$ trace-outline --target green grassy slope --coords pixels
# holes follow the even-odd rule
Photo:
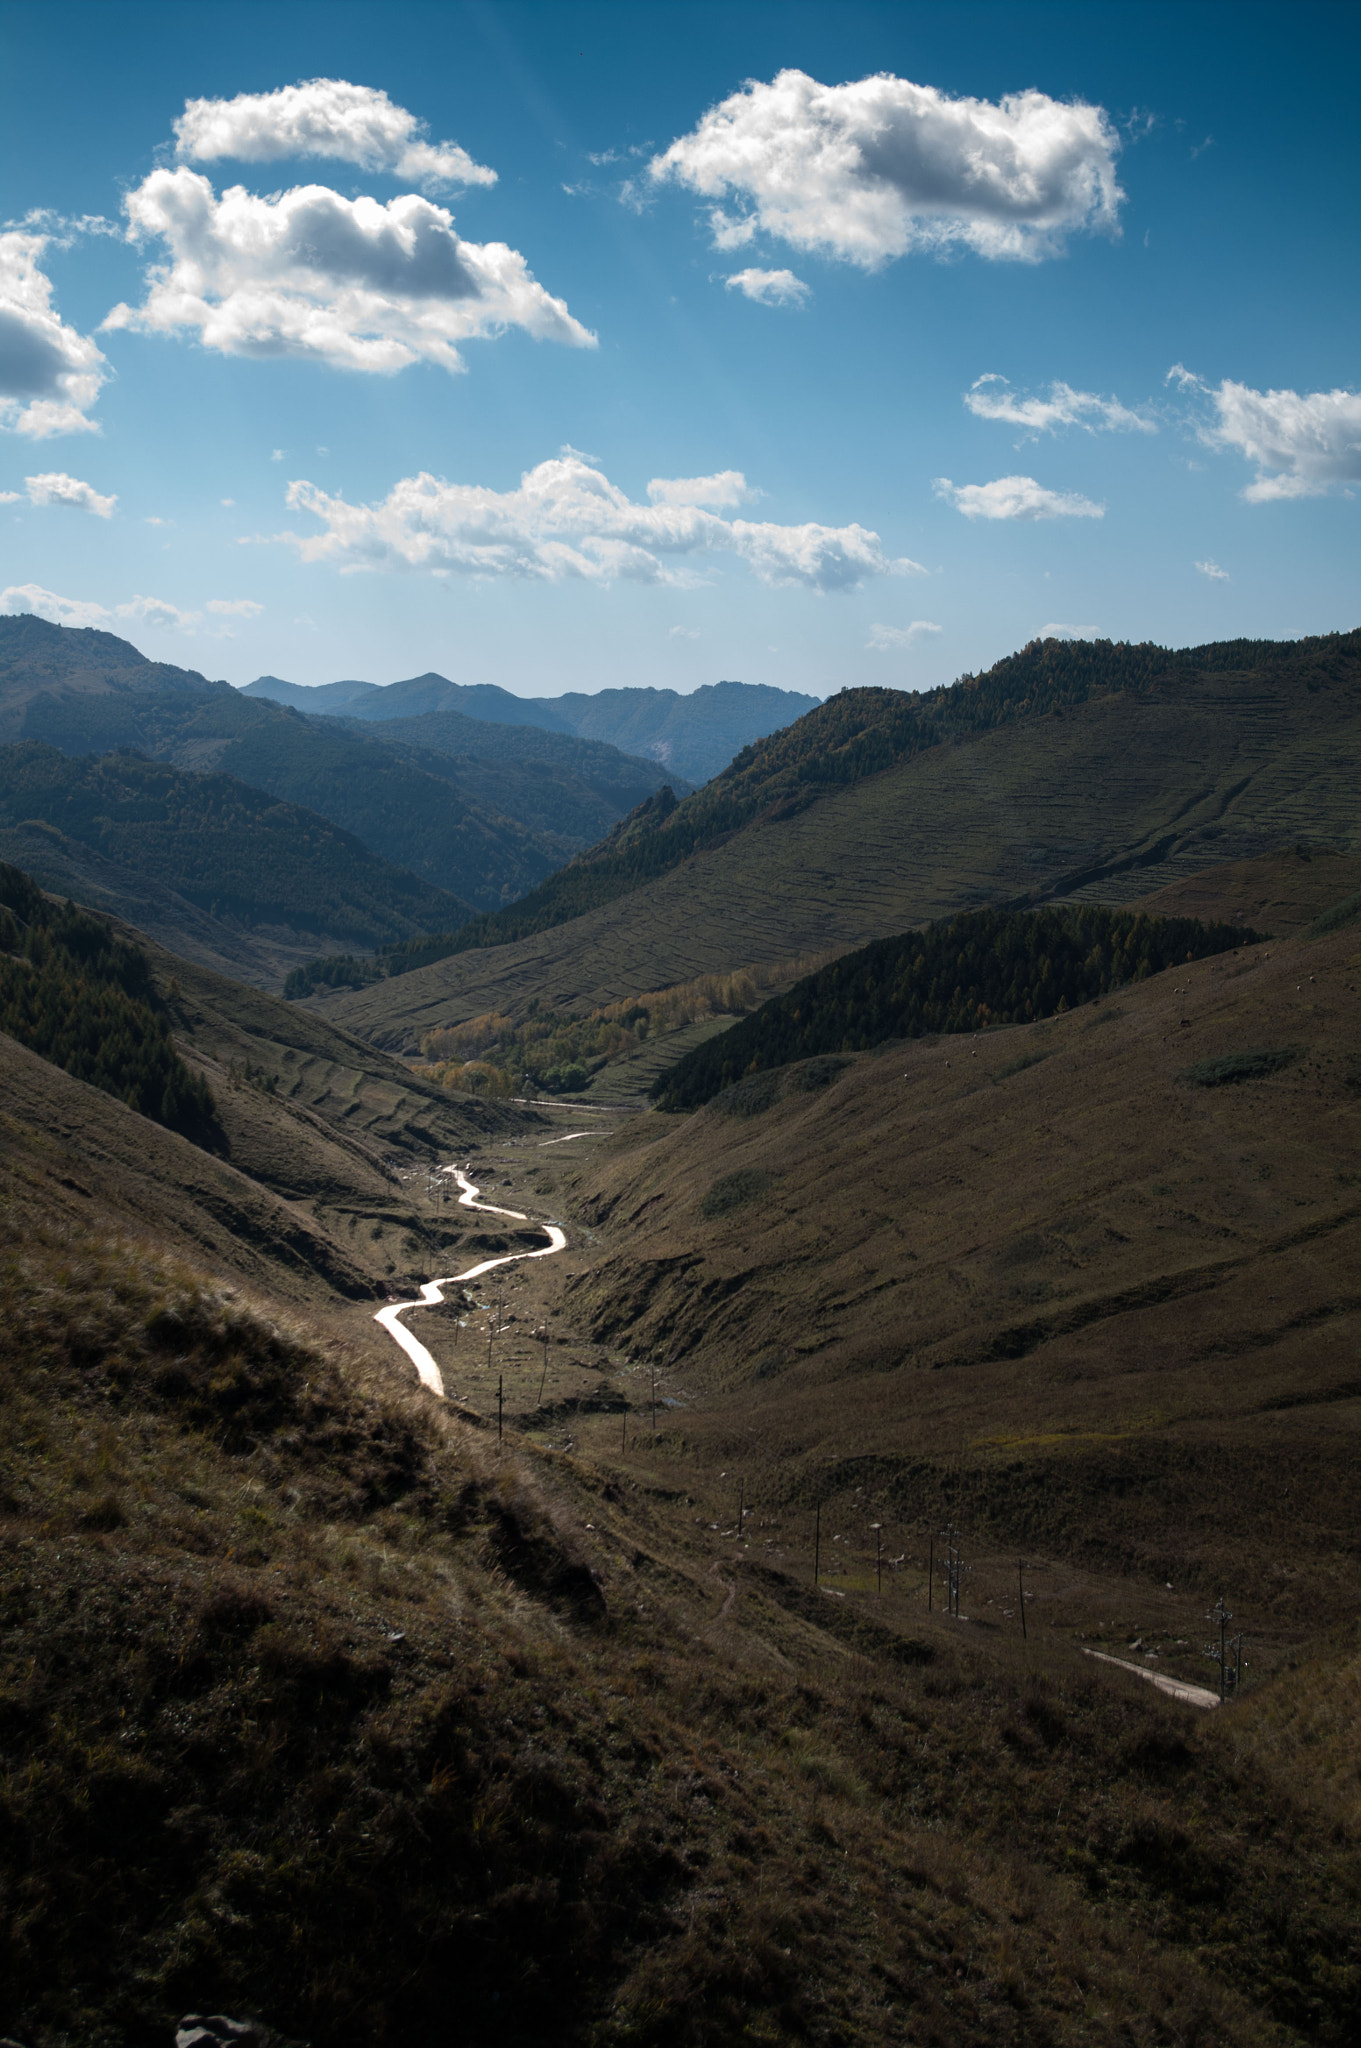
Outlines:
[[[53,747],[30,741],[0,748],[0,824],[11,830],[37,819],[162,889],[168,889],[216,917],[373,946],[443,923],[455,923],[468,912],[458,899],[376,856],[359,840],[318,814],[222,773],[193,773],[131,755],[69,757]]]
[[[1358,842],[1357,771],[1361,758],[1361,662],[1345,639],[1314,662],[1307,651],[1274,669],[1181,671],[1174,687],[1097,694],[1058,715],[1025,716],[974,737],[950,740],[809,802],[783,816],[780,805],[657,879],[567,924],[337,1000],[336,1015],[385,1043],[415,1045],[421,1031],[495,1008],[511,1012],[537,995],[556,1007],[587,1006],[754,961],[844,950],[981,903],[1053,898],[1127,901],[1217,861],[1248,857],[1302,837],[1347,849]],[[779,738],[792,744],[808,720]]]

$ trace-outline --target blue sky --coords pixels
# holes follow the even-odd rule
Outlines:
[[[687,689],[728,676],[824,694],[847,683],[919,688],[983,667],[1046,628],[1169,643],[1340,630],[1358,624],[1358,13],[1345,5],[742,4],[627,0],[615,4],[29,5],[5,11],[0,269],[0,605],[122,632],[153,655],[241,683],[266,670],[303,683],[440,672],[533,695],[638,683]]]

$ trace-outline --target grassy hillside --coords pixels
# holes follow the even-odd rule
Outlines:
[[[846,955],[800,980],[715,1041],[694,1049],[659,1077],[651,1092],[664,1110],[694,1110],[728,1087],[813,1055],[843,1054],[940,1033],[978,1033],[1055,1016],[1176,966],[1240,947],[1261,936],[1245,928],[1180,919],[1163,919],[1087,905],[1042,910],[968,912]]]
[[[1119,698],[1158,707],[1225,693],[1215,687],[1224,677],[1252,678],[1235,693],[1260,714],[1265,701],[1283,694],[1361,691],[1361,633],[1286,643],[1234,642],[1174,652],[1151,645],[1037,641],[984,674],[917,696],[883,689],[844,690],[792,726],[743,749],[719,777],[677,807],[654,799],[606,841],[511,909],[471,924],[461,936],[463,949],[502,944],[550,928],[652,882],[686,860],[758,819],[779,821],[793,816],[833,789],[848,788],[952,742],[1070,713],[1078,707]]]
[[[96,758],[67,756],[51,746],[28,742],[0,748],[0,824],[12,831],[36,819],[162,890],[170,890],[220,921],[297,931],[372,947],[469,914],[458,899],[373,855],[365,845],[315,812],[275,799],[227,774],[189,772],[127,754]]]
[[[799,1062],[764,1110],[631,1119],[617,1136],[574,1141],[515,1110],[441,1094],[306,1011],[150,953],[183,1058],[216,1076],[231,1157],[212,1157],[0,1035],[0,2030],[35,2047],[142,2048],[192,2009],[259,2021],[268,2041],[350,2047],[457,2033],[468,2048],[780,2048],[1051,2043],[1051,2048],[1344,2048],[1355,2037],[1361,1972],[1354,1695],[1361,1565],[1355,1459],[1361,952],[1349,926],[1184,967],[1045,1024],[859,1056],[830,1076]],[[372,1320],[375,1295],[486,1256],[504,1222],[434,1204],[424,1166],[468,1158],[490,1201],[566,1223],[568,1253],[510,1269],[503,1306],[482,1282],[411,1316],[457,1398],[436,1403]],[[1204,1682],[1205,1613],[1222,1587],[1249,1639],[1245,1694],[1200,1713],[1086,1651]],[[1263,1079],[1207,1089],[1183,1078],[1210,1058],[1287,1043],[1298,1055]],[[926,1569],[947,1522],[961,1531],[966,1572],[958,1620]]]
[[[990,1600],[1006,1603],[1005,1562],[1023,1553],[1052,1568],[1052,1627],[1110,1648],[1146,1633],[1164,1668],[1195,1676],[1205,1610],[1224,1587],[1267,1665],[1296,1632],[1354,1616],[1361,1598],[1361,1498],[1351,1446],[1361,1402],[1355,1367],[1361,1251],[1361,954],[1355,925],[1316,940],[1277,941],[1178,968],[1062,1017],[969,1040],[941,1036],[856,1057],[800,1062],[681,1121],[644,1117],[580,1175],[578,1211],[602,1233],[567,1297],[594,1336],[664,1364],[662,1390],[679,1398],[660,1460],[675,1484],[707,1485],[740,1460],[750,1501],[797,1521],[822,1497],[862,1560],[868,1523],[884,1518],[893,1553],[920,1557],[925,1531],[959,1521]]]
[[[356,1030],[414,1048],[422,1032],[494,1009],[514,1013],[535,996],[558,1007],[587,1007],[756,961],[842,951],[979,904],[1066,899],[1125,902],[1220,861],[1248,858],[1302,839],[1347,851],[1357,843],[1356,775],[1361,756],[1361,667],[1352,637],[1302,644],[1279,665],[1241,671],[1212,666],[1179,669],[1165,687],[1096,692],[1060,716],[1028,714],[972,737],[951,739],[807,803],[795,789],[790,816],[778,805],[648,884],[566,924],[340,1001],[339,1012]],[[1079,665],[1082,646],[1049,649]],[[811,720],[766,745],[794,741]],[[533,896],[511,914],[533,911]]]
[[[2,2024],[39,2048],[94,2034],[111,2048],[167,2037],[185,2010],[230,2011],[282,2037],[344,2047],[446,2031],[451,2003],[468,2048],[512,2040],[533,2048],[727,2048],[728,2042],[1145,2044],[1192,2038],[1210,2048],[1346,2042],[1355,2016],[1357,1887],[1351,1814],[1327,1794],[1352,1759],[1333,1718],[1355,1672],[1355,1639],[1341,1634],[1216,1723],[1081,1658],[915,1610],[906,1629],[896,1599],[816,1590],[749,1530],[704,1527],[646,1457],[603,1465],[494,1441],[380,1378],[362,1352],[311,1333],[268,1300],[142,1245],[8,1219],[0,1243],[0,1782],[4,1796]]]
[[[491,1131],[535,1127],[513,1109],[452,1096],[417,1079],[409,1070],[305,1012],[165,953],[127,929],[47,901],[10,871],[8,930],[21,955],[35,926],[65,1000],[48,1014],[26,986],[15,1014],[11,983],[37,979],[27,962],[0,952],[6,1001],[0,1029],[0,1087],[5,1101],[0,1196],[33,1213],[152,1233],[158,1242],[214,1260],[219,1269],[317,1306],[380,1292],[445,1256],[443,1218],[413,1197],[433,1153],[459,1153]],[[182,1076],[181,1094],[211,1093],[211,1127],[179,1117],[189,1137],[158,1127],[164,1105],[164,1070]],[[153,1104],[140,1086],[142,1040],[163,1083]],[[89,979],[104,969],[135,1014],[108,1017],[109,986]]]

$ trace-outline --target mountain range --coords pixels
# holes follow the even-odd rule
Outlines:
[[[745,746],[795,721],[817,706],[818,699],[800,693],[731,681],[702,686],[688,694],[647,686],[522,699],[494,685],[459,685],[430,672],[388,685],[349,681],[305,688],[267,675],[246,686],[243,694],[287,704],[295,709],[373,722],[426,720],[438,715],[450,740],[458,739],[451,717],[536,729],[609,744],[629,755],[648,757],[696,785],[709,781]]]

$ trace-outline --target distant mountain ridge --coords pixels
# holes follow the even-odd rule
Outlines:
[[[522,761],[504,741],[508,729],[459,720],[460,758],[409,725],[399,734],[338,719],[302,715],[281,703],[258,700],[194,672],[147,661],[133,646],[111,634],[59,627],[27,615],[0,619],[0,741],[38,740],[76,757],[130,749],[196,772],[216,771],[324,816],[385,860],[408,869],[431,888],[484,911],[514,900],[604,833],[666,779],[666,770],[571,735],[537,734]]]
[[[691,782],[702,784],[721,771],[743,747],[786,726],[817,707],[820,699],[800,693],[733,681],[704,685],[690,694],[647,686],[567,693],[556,698],[521,698],[495,685],[460,685],[432,671],[386,686],[349,680],[307,688],[265,675],[243,689],[242,695],[267,698],[305,712],[380,722],[451,713],[501,726],[526,726],[610,744],[624,753],[652,758]]]

